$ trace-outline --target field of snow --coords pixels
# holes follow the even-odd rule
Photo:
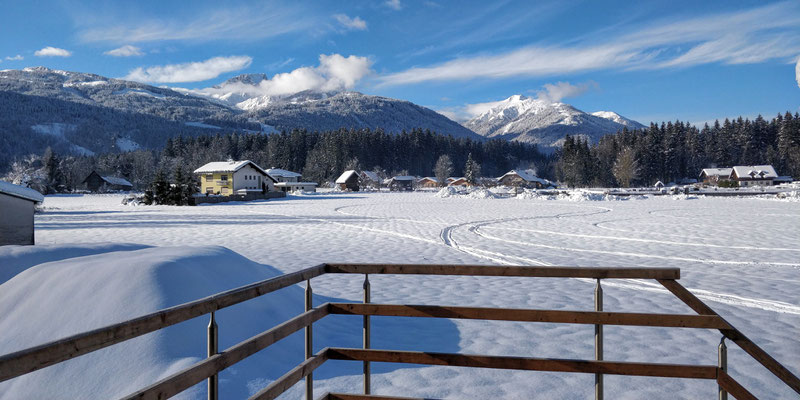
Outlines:
[[[190,207],[122,206],[120,195],[47,196],[43,213],[36,215],[36,247],[0,247],[0,259],[7,260],[0,275],[0,329],[7,335],[0,344],[2,354],[183,302],[257,280],[327,262],[466,263],[616,267],[680,267],[683,284],[793,372],[800,373],[800,203],[771,199],[670,197],[591,201],[608,197],[513,198],[501,199],[478,195],[441,198],[429,193],[321,193],[267,201]],[[200,318],[1,384],[0,398],[60,398],[120,396],[204,357],[206,318]],[[389,318],[376,317],[373,348],[587,359],[593,359],[593,326],[582,325]],[[372,276],[373,302],[576,310],[592,310],[594,282],[576,279]],[[593,375],[434,367],[374,365],[373,390],[377,394],[448,398],[590,398],[593,392]],[[605,360],[714,365],[720,336],[716,331],[606,326]],[[219,312],[220,348],[225,348],[302,311],[302,289],[294,287]],[[260,353],[257,358],[225,371],[220,377],[222,394],[235,399],[257,391],[302,358],[302,335],[294,335],[287,345]],[[605,311],[691,313],[690,309],[652,280],[605,280]],[[606,376],[606,398],[709,398],[717,395],[713,381]],[[732,376],[761,398],[795,398],[794,393],[731,342],[728,361]],[[360,346],[360,318],[332,316],[315,325],[315,346]],[[361,385],[358,363],[329,361],[314,375],[317,394],[328,390],[359,392]],[[333,299],[361,300],[361,276],[324,276],[313,280],[316,304]],[[189,399],[203,397],[203,384],[182,394]],[[302,398],[302,388],[298,385],[283,397]]]

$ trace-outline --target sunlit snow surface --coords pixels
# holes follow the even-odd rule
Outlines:
[[[117,195],[46,197],[45,212],[36,216],[37,245],[91,244],[95,250],[103,243],[134,243],[149,246],[180,246],[173,249],[114,248],[106,259],[126,261],[126,252],[140,252],[155,272],[159,251],[178,260],[190,260],[189,254],[197,253],[202,266],[186,280],[205,289],[186,292],[177,277],[166,284],[145,274],[153,286],[175,287],[182,294],[171,300],[131,301],[137,311],[173,305],[205,290],[228,288],[201,280],[197,273],[222,281],[228,267],[233,276],[222,285],[235,286],[240,280],[265,278],[275,271],[290,272],[325,262],[466,263],[615,267],[680,267],[682,283],[797,375],[800,368],[800,203],[754,198],[693,198],[677,200],[667,196],[640,200],[588,201],[448,197],[442,199],[430,193],[347,193],[292,197],[278,200],[195,207],[123,207]],[[453,320],[424,328],[434,320],[395,319],[382,330],[389,340],[374,335],[374,347],[500,355],[593,359],[593,326]],[[592,310],[593,282],[587,280],[530,278],[375,276],[371,278],[374,302],[575,310]],[[447,398],[591,398],[595,378],[591,375],[432,367],[390,369],[372,376],[375,394]],[[605,360],[715,365],[720,333],[708,330],[611,327],[605,327]],[[691,313],[690,309],[651,280],[605,281],[605,311]],[[709,398],[717,395],[714,381],[606,376],[606,398]],[[177,368],[202,357],[205,319],[194,323],[191,352],[157,352],[179,336],[149,335],[133,344],[140,353],[131,368],[142,368],[144,378],[130,379],[138,385],[165,372],[143,371],[146,367]],[[733,344],[729,343],[730,374],[761,398],[792,398],[794,393]],[[329,362],[319,370],[316,391],[358,392],[362,384],[354,362]],[[314,330],[317,348],[326,345],[357,346],[360,342],[360,319],[332,317]],[[237,397],[258,390],[298,360],[293,359],[256,377],[239,367],[223,378],[222,391]],[[361,276],[324,276],[313,280],[316,295],[361,301]],[[259,331],[255,328],[222,324],[223,348]],[[288,300],[281,298],[281,316],[301,311],[302,303],[299,287]],[[17,280],[16,291],[36,286],[18,277],[0,286],[0,293]],[[257,303],[239,313],[274,309],[267,303]],[[303,389],[297,385],[284,398],[301,398]],[[301,338],[295,337],[292,351],[302,355]],[[204,396],[202,386],[185,394],[190,397]],[[48,331],[48,320],[28,328]],[[222,246],[255,262],[240,259],[236,254],[212,246]],[[19,347],[4,344],[2,354]],[[25,273],[42,273],[40,264]],[[167,289],[151,289],[164,298]],[[114,380],[113,370],[100,378]],[[89,372],[81,379],[96,382]],[[24,325],[26,319],[15,316],[13,320]],[[96,363],[111,363],[97,355]],[[239,337],[226,338],[226,329]],[[72,260],[72,269],[82,263]],[[193,250],[184,246],[207,247]]]

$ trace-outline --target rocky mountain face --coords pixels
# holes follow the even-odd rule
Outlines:
[[[561,145],[566,135],[581,136],[595,143],[603,135],[617,132],[624,127],[631,129],[637,129],[645,127],[637,122],[623,117],[613,112],[602,111],[589,114],[575,108],[568,104],[530,98],[520,95],[514,95],[500,102],[490,109],[464,123],[465,127],[487,138],[500,138],[537,144],[542,150],[553,149]]]

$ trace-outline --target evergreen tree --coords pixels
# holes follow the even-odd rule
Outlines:
[[[464,176],[466,180],[469,184],[473,185],[477,184],[477,181],[480,176],[480,165],[472,159],[472,153],[469,153],[464,169]]]

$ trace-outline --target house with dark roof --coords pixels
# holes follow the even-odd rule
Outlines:
[[[83,182],[88,190],[92,192],[121,191],[129,191],[133,189],[133,185],[127,180],[123,178],[110,176],[103,176],[95,171],[92,171]]]

